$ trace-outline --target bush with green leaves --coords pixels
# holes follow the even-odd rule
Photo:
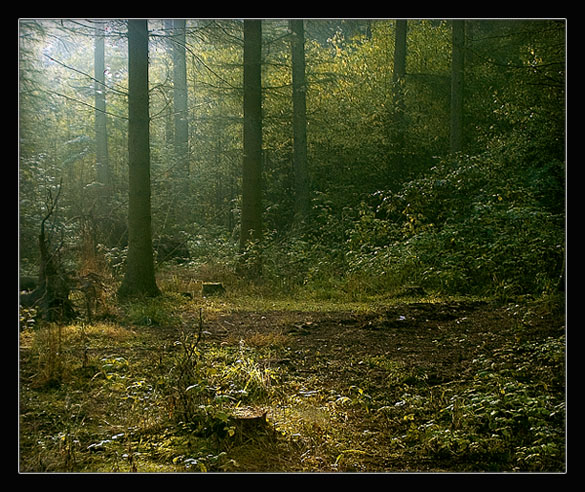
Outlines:
[[[364,270],[373,275],[385,275],[395,278],[397,283],[407,280],[438,291],[506,295],[552,291],[559,287],[564,263],[564,216],[557,207],[548,206],[552,196],[543,194],[542,181],[525,169],[510,166],[503,155],[490,151],[478,156],[461,156],[454,160],[448,159],[441,161],[424,176],[406,183],[399,192],[379,192],[371,196],[369,203],[362,203],[359,217],[349,235],[348,254],[349,263],[354,271]]]
[[[563,334],[558,337],[550,337],[542,341],[530,341],[517,345],[513,341],[489,355],[483,355],[474,361],[476,372],[472,384],[449,405],[441,411],[455,432],[459,430],[467,437],[466,450],[478,457],[488,455],[501,461],[503,469],[511,465],[515,470],[532,471],[546,471],[555,468],[564,461],[564,430],[565,403],[562,397],[563,392],[556,393],[556,389],[563,386],[565,338]],[[429,426],[425,439],[446,446],[445,450],[451,446],[436,433],[441,426]]]

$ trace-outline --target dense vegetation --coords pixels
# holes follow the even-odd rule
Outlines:
[[[264,19],[257,40],[261,113],[256,112],[258,163],[250,162],[250,79],[246,72],[254,45],[241,20],[148,20],[147,96],[147,146],[150,187],[139,194],[150,199],[151,235],[156,281],[154,299],[120,297],[139,228],[128,228],[133,144],[130,101],[137,101],[128,63],[130,23],[119,20],[20,20],[19,237],[21,308],[21,431],[21,470],[141,471],[138,463],[152,471],[257,470],[243,443],[254,443],[252,452],[282,457],[266,465],[272,471],[401,470],[466,470],[563,471],[564,461],[565,102],[565,22],[561,20],[407,20],[307,20],[300,24]],[[427,350],[410,359],[379,350],[366,335],[336,370],[354,383],[342,387],[323,376],[339,355],[320,346],[310,327],[356,326],[354,333],[388,333],[395,318],[408,321],[420,344],[436,343],[454,364],[438,375]],[[202,294],[203,282],[222,282],[225,296],[212,301]],[[221,337],[222,315],[233,316],[231,326],[249,325],[249,331]],[[262,205],[252,228],[247,204],[249,186]],[[465,345],[480,340],[472,357],[450,352],[450,343]],[[263,406],[267,414],[241,417],[238,409]],[[364,423],[343,434],[339,421]],[[96,401],[94,409],[82,394],[86,388]],[[445,321],[454,332],[440,338]],[[321,333],[318,339],[332,341],[338,335]],[[57,430],[52,419],[68,422]],[[59,317],[51,316],[59,300]],[[250,182],[251,169],[261,173]]]

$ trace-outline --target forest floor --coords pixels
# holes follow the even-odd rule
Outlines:
[[[306,303],[223,297],[208,299],[167,294],[161,298],[130,303],[91,322],[30,327],[20,331],[20,472],[394,472],[565,471],[565,323],[563,302],[494,303],[483,299],[397,299],[367,303]]]

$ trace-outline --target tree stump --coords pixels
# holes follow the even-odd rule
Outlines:
[[[205,297],[215,295],[221,295],[225,293],[225,289],[221,283],[215,283],[207,282],[202,284],[202,296]]]
[[[266,417],[268,411],[248,408],[241,408],[229,419],[229,425],[234,428],[234,439],[236,443],[241,444],[247,441],[260,437],[264,437],[270,433],[270,431]]]

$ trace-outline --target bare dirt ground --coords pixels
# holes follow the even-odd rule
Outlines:
[[[360,374],[359,361],[381,355],[410,368],[428,373],[431,385],[461,378],[472,360],[479,354],[488,353],[500,346],[511,337],[522,336],[514,331],[519,322],[509,311],[491,306],[482,301],[438,303],[419,303],[400,305],[375,313],[329,312],[324,313],[277,311],[258,313],[237,312],[219,316],[205,325],[211,339],[231,343],[250,340],[271,334],[288,336],[287,357],[276,362],[286,365],[294,371],[308,373],[319,370],[320,379],[332,383],[345,380],[349,373]],[[525,336],[549,330],[544,319],[539,319]],[[551,333],[563,329],[558,323],[550,327]]]

